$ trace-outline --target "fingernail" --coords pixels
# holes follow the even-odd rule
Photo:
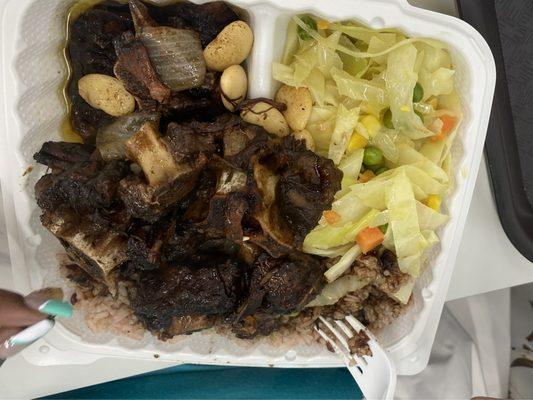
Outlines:
[[[34,342],[47,334],[53,327],[55,323],[52,319],[46,319],[34,325],[29,327],[18,333],[12,336],[4,342],[4,348],[9,351],[15,347],[25,346],[30,344]]]
[[[16,347],[26,345],[31,343],[24,340],[19,339],[15,337],[13,337],[5,341],[4,346],[8,350],[14,347]]]
[[[25,303],[31,308],[38,310],[41,305],[45,302],[49,300],[55,300],[62,301],[64,297],[62,289],[50,288],[45,288],[31,293],[24,298]]]
[[[72,316],[72,306],[67,302],[60,301],[63,299],[63,292],[61,289],[51,288],[47,288],[32,293],[25,297],[24,302],[30,307],[44,313],[54,316],[67,318]]]
[[[38,308],[39,311],[53,316],[65,318],[70,318],[73,313],[73,309],[70,303],[54,300],[49,300],[44,303]]]

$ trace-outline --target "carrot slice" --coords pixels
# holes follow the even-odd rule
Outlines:
[[[341,221],[341,217],[337,212],[330,210],[323,212],[324,217],[329,225],[334,225]]]
[[[429,140],[432,142],[438,142],[445,139],[446,137],[446,135],[442,132],[439,133],[439,134],[429,137]]]
[[[366,170],[366,171],[359,175],[359,180],[357,180],[361,183],[365,183],[369,181],[375,177],[375,174],[370,170]]]
[[[457,118],[453,116],[449,115],[444,115],[440,117],[440,119],[443,124],[440,133],[436,135],[429,138],[431,142],[437,142],[445,139],[451,131],[455,126],[457,121]]]
[[[383,242],[384,238],[384,234],[379,228],[375,227],[367,227],[359,233],[356,237],[356,243],[360,246],[363,253],[367,253],[378,246]]]
[[[457,118],[453,116],[449,115],[444,115],[440,117],[440,118],[443,123],[442,130],[440,131],[446,135],[449,134],[451,130],[455,127],[457,120]]]

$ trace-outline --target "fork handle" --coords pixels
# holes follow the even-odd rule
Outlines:
[[[358,368],[354,366],[346,364],[348,370],[355,380],[364,396],[365,399],[370,400],[393,400],[397,381],[397,377],[394,371],[389,371],[392,373],[384,374],[376,374],[369,379],[368,377],[364,377]],[[388,379],[388,383],[384,381]]]

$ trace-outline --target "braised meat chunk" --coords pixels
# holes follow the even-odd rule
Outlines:
[[[293,253],[285,260],[278,261],[278,267],[276,267],[265,286],[266,289],[264,301],[264,305],[265,309],[278,314],[289,314],[302,309],[317,295],[325,284],[325,280],[323,274],[325,269],[321,263],[312,257],[301,253]],[[262,261],[268,264],[267,259]],[[275,260],[271,260],[275,265]]]
[[[305,142],[296,140],[290,136],[284,138],[278,155],[279,159],[278,163],[283,169],[276,191],[276,201],[280,212],[295,236],[295,241],[299,247],[307,235],[317,224],[324,210],[332,203],[335,194],[340,188],[340,182],[343,174],[336,168],[331,160],[325,159],[306,149]]]
[[[35,159],[51,168],[53,172],[42,177],[36,186],[37,202],[42,209],[53,211],[62,206],[67,205],[78,213],[91,213],[99,209],[111,207],[116,201],[117,190],[120,182],[127,174],[129,169],[127,163],[120,161],[104,162],[91,146],[68,143],[48,143],[44,144],[40,152],[35,155]]]
[[[266,253],[261,254],[250,267],[250,284],[244,301],[240,306],[235,320],[240,320],[261,310],[268,313],[278,315],[290,314],[303,308],[319,293],[325,283],[323,275],[324,269],[322,264],[312,257],[302,253],[296,252],[285,258],[274,258]]]
[[[306,149],[305,144],[290,137],[269,141],[267,145],[253,139],[247,147],[234,157],[238,160],[240,155],[249,153],[249,146],[255,150],[255,155],[250,158],[249,167],[255,199],[253,216],[261,227],[263,233],[251,234],[252,240],[275,257],[288,252],[291,248],[301,249],[305,237],[317,224],[324,210],[331,205],[336,191],[340,190],[340,182],[342,178],[342,172],[335,168],[332,162],[321,157]]]
[[[71,104],[71,123],[74,130],[79,133],[84,140],[90,142],[94,141],[98,129],[112,121],[111,117],[104,112],[93,108],[82,99],[78,92],[78,81],[83,76],[94,73],[108,75],[113,75],[113,70],[116,60],[116,56],[113,41],[123,33],[133,28],[132,18],[127,6],[110,1],[105,1],[81,15],[72,23],[67,48],[67,54],[71,63],[72,76],[68,85],[67,91]]]
[[[323,275],[324,269],[323,263],[310,256],[296,252],[285,258],[278,259],[272,258],[268,253],[262,253],[251,266],[249,271],[250,279],[246,294],[232,319],[232,330],[238,337],[246,339],[269,335],[283,324],[283,317],[292,314],[300,312],[321,291],[325,283]]]
[[[131,216],[142,219],[149,223],[155,222],[171,209],[179,200],[184,198],[195,186],[195,182],[198,175],[196,171],[189,170],[165,185],[157,187],[146,184],[143,179],[138,176],[129,176],[121,181],[119,189],[120,198]]]
[[[197,31],[200,35],[203,48],[207,46],[220,32],[225,27],[232,22],[236,21],[240,18],[233,9],[225,3],[221,1],[216,1],[203,4],[196,4],[188,2],[180,2],[171,5],[150,10],[150,15],[157,20],[160,25],[169,26],[182,29],[185,28]]]
[[[60,240],[69,259],[68,278],[94,296],[111,296],[146,328],[162,340],[222,325],[244,339],[268,334],[285,325],[296,314],[303,312],[325,287],[324,273],[329,260],[302,252],[303,241],[330,207],[341,185],[342,173],[327,159],[312,152],[291,134],[282,112],[288,107],[267,99],[246,100],[249,81],[244,64],[253,44],[253,30],[223,1],[198,5],[186,2],[161,6],[139,0],[129,0],[128,4],[105,0],[72,20],[68,48],[72,71],[67,93],[72,106],[70,117],[73,128],[82,137],[83,143],[47,142],[33,158],[48,168],[34,188],[43,226]],[[382,290],[392,291],[406,281],[393,257],[389,253],[370,254],[372,264],[360,258],[353,274],[373,273],[381,277]],[[216,66],[217,41],[236,34],[246,36],[245,45],[234,53],[226,66]],[[264,121],[273,110],[284,129],[274,129]],[[266,104],[267,110],[251,109],[250,104]],[[245,118],[252,113],[261,115],[256,118]],[[249,104],[244,115],[242,105]]]
[[[148,329],[156,332],[170,328],[173,317],[181,317],[195,315],[223,315],[233,310],[241,293],[241,268],[235,260],[211,258],[205,261],[204,265],[189,265],[185,264],[169,266],[153,271],[141,272],[135,279],[135,283],[130,293],[131,303],[136,314],[146,325]]]
[[[209,212],[205,220],[196,227],[203,232],[207,238],[220,238],[225,237],[227,240],[239,243],[243,241],[243,226],[242,228],[243,219],[248,210],[248,205],[245,197],[240,192],[225,194],[215,194],[211,200]]]
[[[163,83],[155,70],[146,48],[140,40],[134,38],[132,32],[127,32],[115,39],[114,44],[117,56],[117,62],[114,67],[114,73],[124,84],[128,91],[134,95],[137,99],[142,108],[150,109],[156,107],[156,103],[151,100],[161,103],[165,103],[169,100],[171,92],[170,88]]]
[[[299,141],[273,138],[260,128],[247,124],[230,114],[223,114],[210,121],[191,120],[169,123],[166,136],[161,135],[154,122],[147,122],[125,142],[126,159],[104,161],[92,146],[46,143],[35,158],[53,169],[37,184],[38,204],[44,209],[43,224],[61,240],[71,258],[95,279],[112,284],[112,272],[120,268],[122,277],[131,282],[130,299],[135,313],[148,329],[164,338],[176,331],[188,331],[188,327],[209,326],[220,319],[230,321],[238,335],[245,337],[269,333],[281,323],[281,317],[302,310],[324,287],[324,261],[299,251],[303,238],[314,227],[323,210],[331,206],[334,191],[339,187],[341,175],[329,162],[309,151]],[[72,220],[80,213],[85,213],[82,228]]]
[[[34,159],[39,163],[45,165],[50,168],[55,172],[61,172],[70,168],[73,163],[82,162],[88,162],[96,149],[93,146],[81,144],[81,143],[53,142],[45,142],[42,146],[40,151],[34,155]]]

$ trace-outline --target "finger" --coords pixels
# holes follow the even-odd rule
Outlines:
[[[63,297],[63,292],[61,289],[53,288],[48,288],[35,292],[34,292],[24,298],[24,301],[27,306],[31,308],[55,317],[59,317],[68,318],[72,316],[72,306],[70,303],[62,301]]]
[[[0,327],[18,328],[32,325],[46,318],[46,315],[38,311],[27,306],[24,301],[23,297],[15,293],[9,292],[4,290],[0,290]]]
[[[22,332],[22,328],[0,328],[0,360],[4,360],[16,354],[27,346],[13,346],[8,343],[9,339],[18,333]]]

